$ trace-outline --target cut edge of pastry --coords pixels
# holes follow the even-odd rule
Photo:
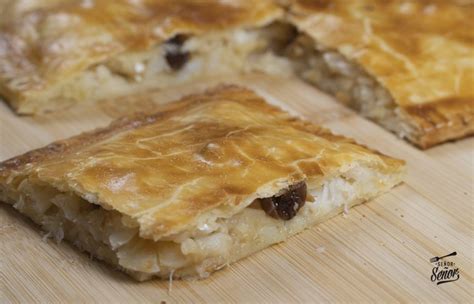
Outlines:
[[[140,237],[137,223],[132,219],[114,210],[107,210],[78,196],[73,192],[63,192],[30,176],[17,176],[2,186],[0,199],[30,218],[58,241],[66,239],[80,249],[124,271],[136,279],[141,281],[156,277],[164,279],[175,278],[204,278],[213,272],[266,247],[283,241],[289,237],[352,207],[368,200],[386,191],[401,182],[405,166],[398,166],[390,172],[384,172],[369,163],[362,161],[355,161],[345,168],[317,183],[307,184],[306,202],[289,221],[270,216],[262,209],[261,198],[254,200],[252,204],[228,218],[214,218],[203,223],[192,236],[182,233],[155,241]],[[291,190],[283,187],[279,192],[284,193]]]
[[[292,75],[292,67],[289,61],[276,55],[276,49],[282,46],[291,35],[288,31],[293,30],[291,26],[280,21],[274,16],[260,25],[252,27],[243,27],[205,33],[178,32],[168,39],[148,49],[140,51],[129,51],[117,54],[90,66],[84,70],[48,85],[48,88],[35,89],[16,92],[0,84],[0,91],[13,109],[20,115],[42,114],[67,108],[77,103],[92,102],[140,92],[150,89],[157,89],[191,82],[198,79],[256,71],[282,75]]]
[[[455,139],[474,134],[474,99],[466,98],[456,98],[418,105],[402,107],[397,104],[389,91],[374,77],[367,72],[364,68],[350,60],[336,50],[329,49],[319,43],[303,31],[299,31],[292,43],[287,47],[285,52],[293,62],[295,73],[304,80],[333,96],[339,101],[355,110],[363,116],[373,121],[394,133],[399,137],[406,139],[421,148],[425,149],[442,142]]]

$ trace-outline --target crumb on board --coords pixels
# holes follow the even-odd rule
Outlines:
[[[316,248],[316,251],[319,253],[324,253],[326,249],[324,246],[319,246],[321,247]]]
[[[5,225],[0,225],[0,234],[8,234],[13,232],[17,230],[16,229],[15,225],[11,224],[3,224]]]
[[[44,242],[47,242],[49,238],[50,238],[52,234],[51,232],[49,232],[45,233],[42,237],[42,241]]]
[[[172,286],[173,280],[174,271],[173,269],[170,273],[169,278],[168,293],[169,294],[171,294],[172,290]]]

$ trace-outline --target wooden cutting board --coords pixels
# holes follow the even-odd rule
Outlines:
[[[389,193],[354,209],[346,216],[340,215],[281,244],[273,246],[216,273],[208,279],[200,281],[152,281],[139,283],[78,251],[66,243],[57,244],[44,238],[38,227],[5,204],[0,204],[0,302],[98,302],[107,303],[162,302],[238,302],[273,303],[334,301],[339,302],[473,302],[473,228],[474,138],[443,145],[427,151],[418,150],[379,127],[334,102],[330,97],[299,81],[258,76],[227,80],[246,84],[256,89],[271,102],[297,113],[310,120],[328,127],[337,133],[353,137],[362,143],[408,162],[408,174],[403,185],[399,186]],[[208,81],[178,89],[155,92],[151,100],[144,102],[131,97],[92,105],[83,105],[56,114],[35,118],[15,116],[4,103],[0,105],[0,161],[65,137],[108,124],[113,118],[131,112],[134,108],[152,112],[155,103],[166,102],[186,93],[211,85],[215,81]],[[460,280],[438,286],[430,280],[433,267],[429,258],[446,254],[457,251],[457,256],[449,258],[460,270]]]

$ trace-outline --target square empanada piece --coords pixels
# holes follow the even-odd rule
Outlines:
[[[37,114],[58,110],[78,102],[91,101],[128,94],[150,88],[164,87],[209,76],[241,72],[262,66],[270,66],[281,71],[285,69],[285,63],[270,54],[259,54],[267,49],[272,30],[267,28],[274,20],[283,16],[283,10],[271,0],[263,0],[255,2],[244,0],[223,1],[215,0],[148,0],[134,1],[122,0],[64,1],[37,0],[27,1],[7,0],[0,3],[0,94],[19,114]],[[259,60],[252,60],[253,56],[258,56]]]
[[[294,41],[289,53],[293,60],[300,61],[298,73],[301,77],[332,94],[364,115],[399,135],[424,148],[446,141],[474,134],[474,19],[472,15],[474,4],[469,1],[428,0],[424,1],[346,0],[291,0],[286,2],[290,4],[289,20],[298,27],[300,34]]]
[[[142,280],[154,277],[201,278],[222,267],[287,238],[348,208],[368,200],[401,182],[405,162],[382,155],[341,136],[334,135],[325,129],[291,116],[285,112],[268,104],[253,92],[236,86],[224,86],[160,107],[153,115],[136,115],[117,120],[107,127],[60,141],[0,163],[0,199],[16,208],[58,239],[65,238],[78,247]]]

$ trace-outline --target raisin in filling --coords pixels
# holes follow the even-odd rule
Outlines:
[[[180,69],[189,61],[190,57],[190,53],[182,50],[182,47],[188,36],[179,34],[174,37],[168,40],[165,44],[165,49],[166,51],[165,58],[169,66],[175,71]]]
[[[264,198],[260,199],[260,204],[263,210],[270,216],[278,219],[289,220],[293,218],[297,213],[301,207],[305,204],[307,192],[306,182],[300,182],[300,183],[293,185],[284,193],[278,196],[274,196],[269,198]]]

